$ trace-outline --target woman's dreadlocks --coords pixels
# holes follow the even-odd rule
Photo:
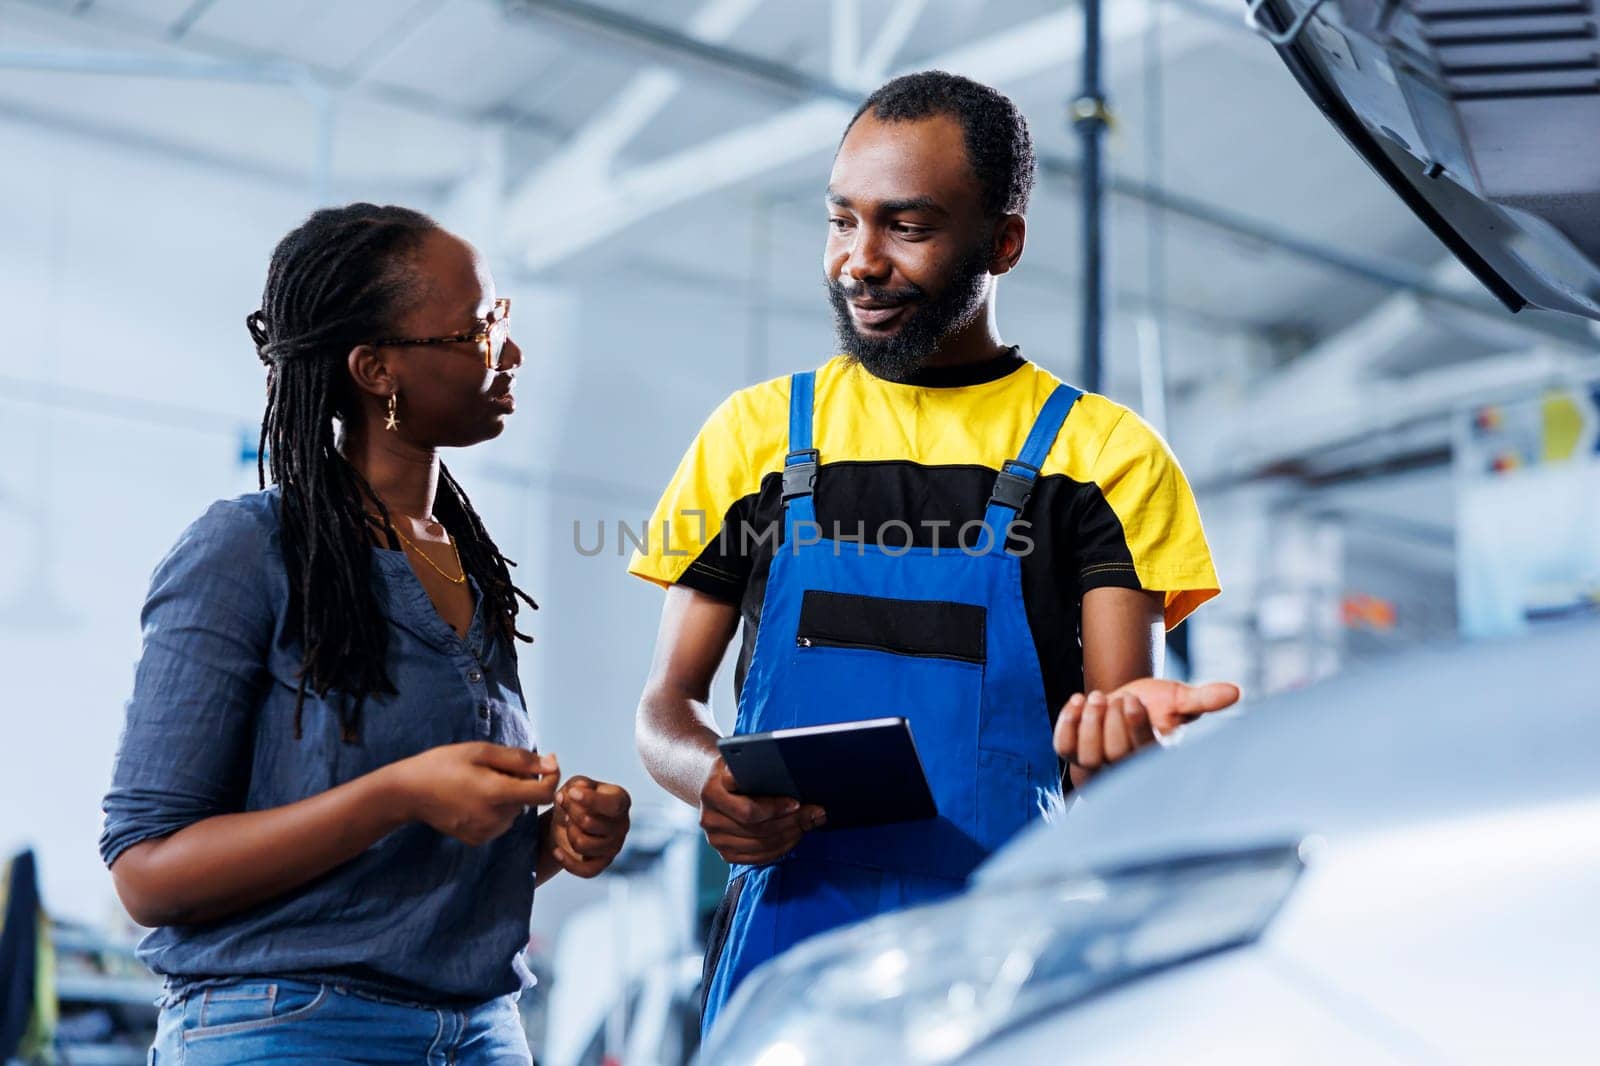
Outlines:
[[[268,476],[280,488],[282,545],[289,586],[288,629],[305,647],[294,719],[298,739],[307,688],[324,697],[335,687],[347,698],[339,700],[342,737],[347,743],[357,740],[362,707],[369,694],[395,692],[386,670],[387,622],[372,588],[368,508],[375,505],[390,530],[388,509],[336,447],[334,421],[357,417],[358,406],[345,369],[349,350],[391,332],[398,310],[419,288],[409,259],[437,224],[424,214],[404,208],[361,203],[318,211],[279,242],[272,257],[260,310],[247,317],[247,325],[268,373],[268,397],[261,430],[257,477],[264,489]],[[442,467],[435,512],[456,543],[464,570],[478,582],[490,631],[509,641],[528,638],[515,629],[519,599],[536,606],[511,580],[508,560],[499,552],[457,481]]]

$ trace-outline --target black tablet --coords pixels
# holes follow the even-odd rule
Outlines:
[[[724,737],[717,744],[742,794],[757,796],[788,796],[823,807],[827,813],[824,831],[930,818],[938,813],[907,719],[894,717]]]

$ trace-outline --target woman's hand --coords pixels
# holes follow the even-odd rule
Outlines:
[[[546,844],[547,849],[562,869],[582,878],[592,878],[607,868],[621,850],[630,825],[631,796],[621,786],[595,781],[585,776],[573,776],[557,793],[551,815]]]
[[[559,778],[559,763],[554,755],[485,742],[470,742],[437,747],[390,765],[401,809],[410,821],[421,821],[442,833],[473,846],[480,846],[506,833],[526,810],[553,802]]]

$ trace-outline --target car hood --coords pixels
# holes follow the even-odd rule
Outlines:
[[[1303,690],[1248,704],[1228,717],[1195,723],[1176,746],[1149,752],[1101,775],[1062,816],[1025,831],[977,872],[978,884],[999,885],[1172,856],[1303,839],[1310,835],[1341,839],[1388,832],[1423,821],[1463,817],[1600,796],[1600,624],[1561,625],[1523,638],[1413,652]]]
[[[1305,29],[1276,50],[1302,89],[1353,148],[1476,277],[1513,311],[1529,305],[1600,320],[1600,155],[1593,151],[1593,131],[1600,120],[1600,58],[1594,51],[1594,0],[1559,5],[1458,0],[1329,0],[1301,23]],[[1261,18],[1270,30],[1290,29],[1317,0],[1266,0]]]

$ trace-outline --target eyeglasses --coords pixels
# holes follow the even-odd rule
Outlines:
[[[492,370],[503,369],[502,356],[509,334],[510,298],[499,298],[494,303],[490,318],[480,321],[472,331],[446,336],[426,338],[388,338],[371,342],[373,347],[390,346],[426,346],[472,342],[477,345],[482,356],[485,369]]]

